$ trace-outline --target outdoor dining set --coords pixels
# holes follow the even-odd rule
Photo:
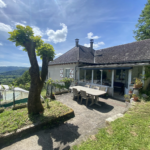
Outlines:
[[[105,86],[97,86],[88,84],[84,86],[74,86],[69,88],[72,90],[74,99],[76,96],[78,101],[79,101],[80,96],[81,98],[81,102],[82,104],[82,100],[85,99],[86,101],[86,107],[88,104],[89,99],[93,100],[92,101],[92,104],[91,102],[90,106],[94,104],[99,105],[97,106],[101,106],[98,102],[98,100],[99,96],[104,95],[107,93],[107,87]]]

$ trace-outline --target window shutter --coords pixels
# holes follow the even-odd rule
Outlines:
[[[74,76],[74,69],[70,69],[70,78],[73,78]]]
[[[60,77],[63,78],[63,69],[61,67],[60,72]]]

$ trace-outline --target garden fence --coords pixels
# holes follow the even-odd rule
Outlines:
[[[29,93],[24,91],[14,90],[15,91],[11,90],[0,90],[0,107],[7,107],[13,105],[14,101],[16,103],[14,104],[25,102],[25,101],[27,102],[28,95]]]

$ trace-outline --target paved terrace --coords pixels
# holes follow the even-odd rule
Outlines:
[[[99,99],[101,106],[93,105],[91,107],[87,107],[85,106],[85,102],[83,99],[83,104],[78,103],[77,101],[73,100],[72,101],[73,97],[72,93],[69,93],[65,94],[56,96],[57,100],[72,108],[73,109],[75,113],[75,117],[73,118],[61,125],[52,129],[50,129],[42,130],[31,135],[29,135],[22,139],[23,138],[17,138],[15,142],[10,145],[6,147],[3,147],[2,150],[52,150],[56,150],[69,149],[69,145],[71,145],[79,143],[83,140],[85,140],[89,135],[93,135],[97,133],[99,128],[105,127],[105,119],[119,113],[122,113],[125,109],[126,105],[124,102],[115,100],[110,98],[106,99],[102,98],[99,98]],[[89,100],[89,104],[91,103]]]

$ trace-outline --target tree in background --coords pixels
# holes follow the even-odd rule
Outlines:
[[[135,30],[133,31],[135,36],[133,37],[138,41],[146,39],[150,39],[150,0],[148,0],[148,1],[143,10],[142,11],[142,12],[138,20],[138,23],[136,25],[137,30]]]
[[[135,30],[133,31],[135,36],[133,37],[138,41],[148,39],[150,39],[150,0],[148,0],[148,1],[145,6],[140,15],[139,20],[138,18],[138,23],[136,25],[137,30]],[[146,94],[150,95],[149,88],[150,90],[150,66],[146,66],[145,74],[144,79],[147,81],[144,83],[144,87],[143,89],[149,93]]]
[[[30,89],[31,79],[30,75],[28,70],[26,71],[25,71],[21,77],[14,79],[13,84],[17,85],[17,86],[26,90],[29,90]]]
[[[53,46],[47,43],[45,43],[42,41],[40,36],[34,36],[34,34],[32,28],[29,26],[24,27],[20,25],[17,25],[15,30],[11,32],[9,32],[10,36],[8,39],[9,40],[16,43],[16,46],[21,46],[25,48],[22,50],[27,51],[31,66],[29,69],[29,71],[31,79],[31,83],[29,92],[28,103],[28,113],[31,114],[37,114],[44,111],[44,109],[41,103],[40,96],[41,91],[48,72],[48,62],[53,60],[53,59],[55,55],[54,51]],[[40,74],[39,70],[39,66],[37,60],[36,55],[41,57],[40,58],[42,59],[42,69]]]

